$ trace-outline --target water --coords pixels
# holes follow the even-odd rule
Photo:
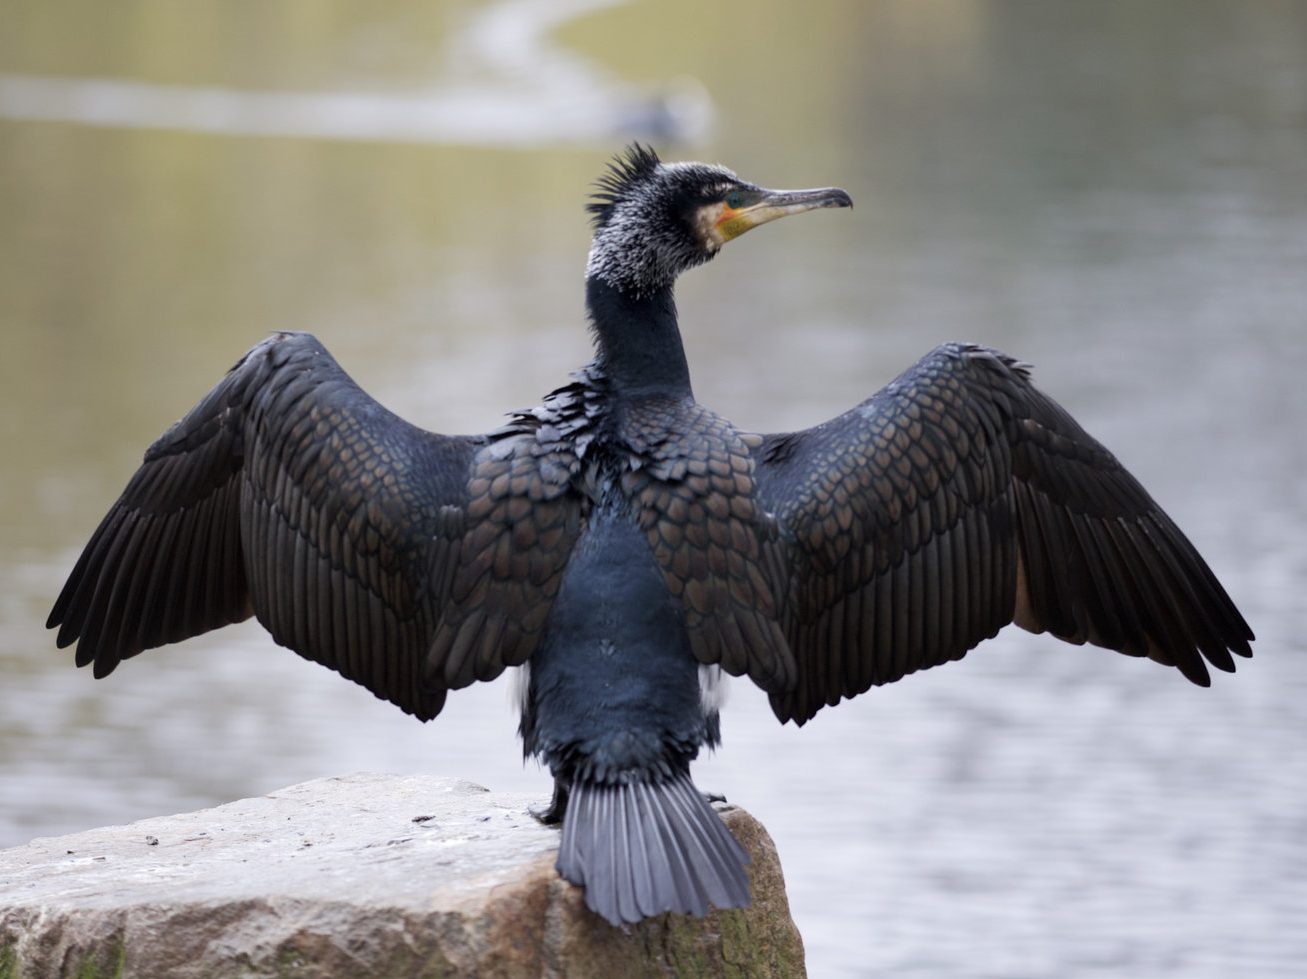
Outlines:
[[[548,793],[548,777],[521,761],[504,683],[463,691],[426,727],[242,626],[140,657],[99,683],[55,649],[41,624],[78,550],[151,441],[258,338],[274,328],[313,329],[366,388],[402,415],[437,431],[488,430],[507,409],[533,403],[588,355],[579,290],[587,234],[579,203],[606,156],[630,133],[658,133],[667,152],[723,161],[765,184],[846,186],[856,210],[813,214],[751,234],[678,289],[698,397],[746,427],[772,431],[813,424],[854,404],[941,339],[983,340],[1036,364],[1036,379],[1120,456],[1195,540],[1257,631],[1256,658],[1203,691],[1155,665],[1014,632],[949,666],[867,694],[800,729],[778,727],[757,690],[732,684],[722,753],[698,767],[697,780],[758,814],[777,840],[813,976],[1296,977],[1307,949],[1307,657],[1307,439],[1307,11],[1292,3],[1025,4],[897,1],[872,4],[631,4],[390,5],[386,22],[335,6],[292,14],[217,4],[46,5],[14,4],[0,38],[0,418],[0,845],[258,794],[311,777],[363,769],[463,775],[501,789]],[[321,108],[355,97],[372,109],[332,130],[257,134],[249,119],[287,95]],[[150,116],[152,92],[191,112],[211,90],[230,93],[227,136],[185,118]],[[67,108],[102,85],[128,86],[118,119],[83,119]],[[383,108],[429,97],[439,110],[408,125]],[[24,101],[17,84],[63,94],[63,108]]]

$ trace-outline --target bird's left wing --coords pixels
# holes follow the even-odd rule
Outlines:
[[[423,431],[392,414],[360,389],[313,336],[283,332],[252,348],[210,393],[156,442],[85,548],[48,618],[62,647],[77,641],[77,665],[94,664],[95,676],[105,676],[124,658],[256,615],[276,641],[336,671],[425,720],[440,712],[446,690],[492,676],[529,655],[571,542],[559,533],[537,547],[526,575],[496,555],[529,532],[541,537],[561,520],[560,486],[544,485],[533,460],[515,461],[514,443],[494,447],[484,436],[446,436]],[[523,515],[509,488],[519,469],[536,496],[550,498]]]
[[[1193,683],[1209,683],[1203,659],[1222,670],[1234,670],[1230,651],[1247,656],[1252,632],[1194,547],[1129,472],[1060,407],[1030,384],[1027,367],[990,349],[955,343],[937,348],[867,402],[829,422],[802,432],[764,437],[754,453],[760,501],[779,520],[780,537],[771,556],[783,628],[797,664],[797,680],[789,690],[770,692],[778,718],[804,723],[822,707],[961,656],[1009,622],[1074,643],[1090,643],[1178,667]]]

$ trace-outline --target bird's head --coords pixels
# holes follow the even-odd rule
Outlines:
[[[595,232],[586,275],[603,281],[619,291],[637,298],[670,286],[681,272],[710,260],[724,244],[752,228],[784,216],[820,208],[853,206],[848,193],[837,188],[789,191],[768,190],[747,182],[725,167],[700,163],[662,163],[652,149],[635,144],[610,164],[608,172],[597,182],[597,189],[588,208],[594,218]]]

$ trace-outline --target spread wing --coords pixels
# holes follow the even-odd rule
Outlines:
[[[315,338],[306,334],[277,334],[251,349],[203,400],[156,442],[85,548],[48,618],[62,647],[77,641],[76,661],[102,678],[127,657],[256,615],[277,642],[336,671],[425,720],[440,712],[447,689],[489,676],[528,656],[549,599],[550,573],[536,573],[529,581],[504,581],[513,571],[480,553],[507,535],[524,536],[538,520],[559,520],[550,510],[510,514],[506,487],[473,477],[498,474],[514,454],[510,445],[490,454],[486,437],[447,437],[422,431],[389,412],[359,388]],[[518,624],[507,636],[485,637],[486,607],[495,603]],[[535,559],[535,567],[560,568],[571,542],[554,535],[554,547]]]
[[[1250,657],[1249,628],[1198,552],[1131,474],[1061,408],[1030,383],[1027,368],[996,351],[956,343],[938,348],[865,403],[823,425],[799,433],[765,436],[755,454],[760,500],[779,520],[782,535],[773,556],[783,597],[782,624],[797,664],[797,683],[770,696],[778,718],[803,723],[820,709],[918,670],[954,660],[1010,622],[1077,644],[1087,642],[1175,667],[1197,685],[1210,683],[1205,663],[1233,672],[1231,652]]]

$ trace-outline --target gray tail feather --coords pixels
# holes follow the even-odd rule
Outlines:
[[[662,782],[637,782],[610,785],[574,780],[564,819],[557,869],[565,879],[584,887],[587,906],[613,924],[631,923],[668,911],[703,916],[710,905],[720,908],[746,907],[750,903],[746,866],[751,858],[684,772]]]

